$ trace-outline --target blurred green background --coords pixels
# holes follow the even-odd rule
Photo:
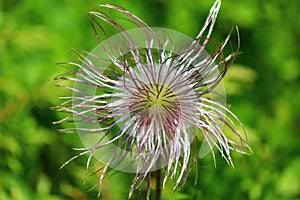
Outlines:
[[[82,146],[76,135],[60,134],[56,130],[60,126],[53,126],[52,122],[62,117],[49,108],[60,103],[59,96],[64,96],[69,92],[54,86],[53,78],[66,71],[55,65],[55,62],[72,60],[68,54],[70,48],[92,50],[97,43],[89,23],[87,13],[102,3],[113,3],[123,6],[138,16],[151,26],[164,27],[179,31],[193,37],[197,35],[214,0],[113,0],[109,1],[95,0],[0,0],[0,200],[73,200],[97,199],[97,188],[89,192],[89,188],[97,181],[95,176],[89,177],[87,183],[83,186],[86,157],[79,158],[60,171],[59,167],[66,161],[77,153],[70,148]],[[199,183],[194,187],[194,172],[191,172],[187,183],[183,189],[174,194],[168,186],[163,193],[163,200],[226,199],[300,199],[300,47],[300,0],[271,0],[267,1],[255,0],[224,0],[213,36],[221,42],[233,25],[238,25],[241,37],[241,53],[224,80],[230,108],[241,120],[245,125],[254,154],[250,156],[233,153],[235,169],[230,168],[218,153],[216,169],[210,155],[199,161]],[[106,200],[127,199],[128,193],[133,175],[120,173],[106,179],[103,185],[101,199]],[[144,194],[142,190],[135,193],[136,199],[145,199],[137,196]]]

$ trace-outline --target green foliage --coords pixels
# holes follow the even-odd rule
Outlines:
[[[199,31],[213,1],[207,0],[192,0],[188,1],[174,0],[121,0],[104,1],[96,0],[59,0],[45,1],[5,0],[0,2],[0,183],[0,200],[39,200],[96,199],[97,189],[87,192],[97,180],[97,175],[89,177],[87,182],[83,187],[86,157],[79,158],[61,170],[58,169],[64,162],[76,154],[70,147],[80,147],[81,143],[75,135],[61,134],[55,130],[60,127],[51,123],[61,118],[61,114],[55,112],[49,108],[60,103],[58,96],[66,96],[67,92],[54,86],[53,78],[66,71],[53,63],[72,60],[68,55],[68,49],[72,48],[90,50],[98,44],[88,22],[87,11],[96,8],[98,4],[107,2],[122,5],[152,26],[161,26],[183,32],[192,37]],[[196,199],[300,199],[300,136],[300,94],[299,90],[300,80],[299,40],[300,32],[299,0],[293,0],[273,0],[269,1],[251,0],[238,1],[227,0],[223,2],[215,30],[214,36],[218,41],[222,40],[234,25],[238,25],[241,37],[241,53],[224,81],[227,91],[230,108],[241,120],[245,125],[254,154],[249,156],[234,153],[233,158],[236,168],[229,168],[219,154],[216,169],[210,155],[199,161],[198,185],[194,185],[195,172],[192,170],[184,189],[175,192],[171,191],[172,183],[168,184],[163,193],[163,199],[181,200]],[[120,173],[106,179],[103,185],[101,199],[127,199],[132,175]],[[145,194],[141,187],[140,193]],[[100,166],[91,166],[96,169]]]

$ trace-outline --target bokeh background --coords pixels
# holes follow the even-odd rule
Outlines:
[[[60,171],[59,169],[62,164],[77,153],[71,147],[82,147],[77,135],[58,133],[56,129],[61,127],[51,124],[63,116],[49,108],[61,103],[58,97],[67,95],[68,91],[54,86],[53,78],[66,71],[54,64],[60,61],[70,61],[69,48],[92,50],[97,43],[89,23],[87,13],[102,3],[112,3],[120,5],[134,13],[150,25],[173,29],[194,37],[198,34],[214,0],[113,0],[109,1],[97,0],[29,0],[0,0],[0,200],[75,200],[96,199],[98,190],[87,191],[97,181],[95,176],[88,177],[87,183],[83,185],[86,157],[82,157],[74,161]],[[245,125],[254,154],[249,156],[233,153],[235,169],[230,168],[218,153],[216,168],[210,155],[199,161],[199,177],[198,184],[194,186],[194,172],[192,171],[184,188],[174,193],[171,189],[171,183],[164,189],[163,200],[234,199],[300,199],[300,47],[300,0],[271,0],[267,1],[255,0],[223,0],[221,9],[213,36],[221,42],[233,25],[238,25],[241,37],[241,52],[224,81],[227,91],[229,106]],[[100,200],[126,200],[133,175],[118,173],[105,179]],[[134,195],[134,199],[143,199],[144,192],[143,188]]]

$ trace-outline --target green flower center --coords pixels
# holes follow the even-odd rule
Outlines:
[[[164,86],[154,85],[149,85],[146,99],[146,105],[150,107],[151,108],[155,108],[153,107],[159,108],[159,112],[160,111],[168,109],[167,110],[177,107],[176,105],[178,104],[178,100],[174,92],[169,88]]]

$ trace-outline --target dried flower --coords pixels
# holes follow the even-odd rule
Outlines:
[[[74,86],[63,86],[73,90],[73,95],[59,106],[59,110],[71,114],[57,123],[70,121],[75,123],[75,128],[62,129],[65,131],[75,130],[80,136],[85,146],[80,154],[69,160],[66,164],[81,155],[88,154],[87,171],[92,155],[105,165],[98,171],[100,175],[99,180],[100,189],[103,178],[113,169],[135,173],[135,177],[129,194],[145,179],[151,179],[151,171],[163,169],[163,187],[169,177],[175,180],[174,189],[183,185],[193,164],[197,169],[198,149],[198,139],[202,136],[211,150],[216,147],[229,164],[233,165],[230,154],[231,149],[244,153],[251,151],[245,139],[245,133],[242,125],[238,118],[225,107],[224,103],[217,100],[212,93],[219,84],[237,55],[238,49],[224,57],[224,50],[230,38],[231,34],[209,55],[206,51],[220,7],[221,1],[217,0],[211,9],[202,29],[195,39],[190,39],[182,34],[166,29],[149,27],[142,21],[131,13],[124,9],[113,5],[100,5],[121,14],[138,27],[138,29],[127,30],[119,23],[104,12],[90,12],[90,16],[92,27],[100,44],[86,56],[75,51],[78,61],[59,64],[69,69],[69,73],[56,78],[60,80],[74,81]],[[120,33],[115,36],[109,37],[102,23],[110,25]],[[149,197],[150,185],[147,192]]]

